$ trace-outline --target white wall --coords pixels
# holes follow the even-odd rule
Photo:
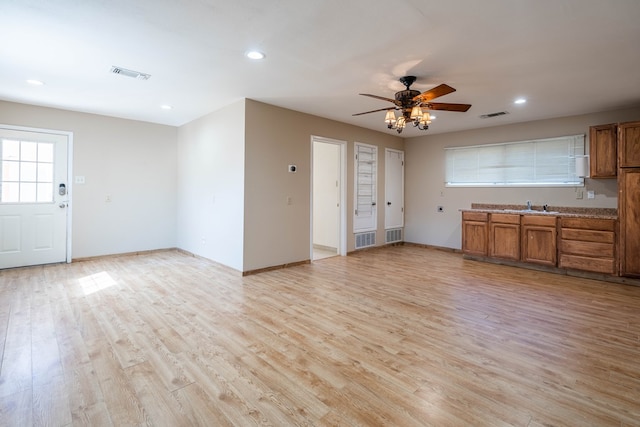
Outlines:
[[[640,119],[640,109],[634,109],[545,120],[414,138],[407,139],[405,143],[405,240],[409,242],[459,249],[461,245],[461,216],[459,209],[471,207],[471,203],[524,204],[530,199],[534,205],[617,208],[617,191],[616,180],[586,179],[584,199],[576,200],[576,188],[446,188],[444,184],[445,176],[445,147],[514,141],[580,134],[588,135],[589,126],[594,125],[635,120]],[[586,199],[586,190],[595,190],[595,199]],[[437,205],[444,206],[444,213],[437,213]]]
[[[85,176],[87,182],[83,185],[70,184],[73,190],[72,217],[72,255],[74,259],[95,256],[176,247],[176,143],[177,129],[173,127],[96,115],[0,101],[0,122],[10,125],[68,131],[73,132],[73,174]],[[112,202],[105,202],[108,194]]]
[[[243,100],[180,127],[178,131],[178,228],[177,246],[195,254],[208,258],[243,272],[244,170],[244,131],[245,101]]]
[[[339,203],[340,189],[338,185],[340,177],[340,146],[332,143],[313,142],[313,244],[337,249],[339,245]]]

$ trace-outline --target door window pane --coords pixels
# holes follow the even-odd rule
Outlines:
[[[19,183],[15,182],[3,182],[1,187],[2,195],[2,199],[1,197],[2,202],[10,203],[14,203],[19,202]]]
[[[37,172],[37,163],[32,163],[22,162],[20,170],[20,181],[27,182],[36,182]]]
[[[37,202],[36,193],[36,183],[20,183],[20,202]]]
[[[9,161],[2,161],[2,181],[15,181],[15,182],[19,181],[19,162]]]
[[[6,139],[0,139],[2,159],[0,164],[2,184],[0,188],[0,202],[9,203],[21,202],[26,203],[50,203],[54,201],[54,188],[53,184],[54,178],[54,144],[49,142],[35,142]]]
[[[2,140],[2,158],[5,160],[13,160],[18,161],[20,158],[20,142],[15,140]]]
[[[53,183],[37,183],[37,202],[53,202]]]
[[[53,182],[53,164],[49,163],[38,163],[37,168],[37,179],[38,183],[49,183]]]
[[[38,143],[38,162],[44,162],[53,163],[53,144],[51,143]]]
[[[25,161],[37,161],[37,143],[33,142],[29,142],[21,141],[21,149],[20,160]]]

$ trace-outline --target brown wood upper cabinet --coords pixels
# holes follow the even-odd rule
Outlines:
[[[631,167],[640,167],[640,121],[623,123],[618,125],[618,165],[620,168]]]
[[[520,215],[516,214],[491,213],[490,217],[489,228],[489,245],[488,254],[492,257],[514,260],[520,260]]]
[[[553,216],[527,215],[523,215],[521,219],[521,260],[527,262],[555,267],[557,263],[557,217]]]
[[[485,256],[487,255],[488,242],[488,213],[480,212],[462,212],[462,250],[465,254]]]
[[[589,134],[589,149],[590,171],[590,178],[615,178],[617,174],[617,124],[607,124],[605,125],[591,126]]]

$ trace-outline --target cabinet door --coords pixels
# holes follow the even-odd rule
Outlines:
[[[609,124],[590,127],[589,147],[590,167],[590,178],[615,178],[617,175],[617,124]]]
[[[522,239],[521,243],[522,253],[522,261],[555,267],[557,262],[557,244],[556,242],[557,232],[555,227],[528,225],[522,225]]]
[[[489,256],[514,260],[520,260],[520,224],[490,223],[489,246]]]
[[[640,121],[636,122],[621,123],[618,128],[618,143],[619,167],[640,167]]]
[[[620,274],[623,276],[640,277],[640,168],[632,169],[620,169],[620,173],[618,178],[619,194],[620,247],[619,251],[620,259]]]
[[[464,220],[462,224],[462,249],[464,253],[474,255],[487,256],[487,232],[488,224],[487,222],[483,222],[468,220]]]

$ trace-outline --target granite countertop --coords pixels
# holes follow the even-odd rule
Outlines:
[[[490,204],[472,203],[471,209],[461,209],[460,212],[469,211],[476,212],[499,213],[507,213],[533,215],[549,215],[563,217],[576,217],[585,218],[608,219],[617,219],[617,209],[613,208],[590,208],[570,207],[548,206],[545,213],[542,206],[532,206],[532,210],[527,210],[527,205]]]

